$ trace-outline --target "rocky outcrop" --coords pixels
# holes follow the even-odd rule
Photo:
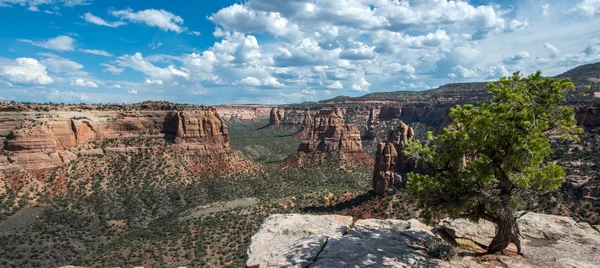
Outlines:
[[[307,137],[298,147],[298,152],[310,153],[319,152],[324,153],[338,151],[344,153],[357,153],[362,152],[362,147],[360,131],[356,125],[346,125],[343,118],[342,111],[338,109],[324,109],[319,111],[313,122],[311,127],[308,132]]]
[[[255,121],[264,118],[268,117],[270,112],[271,108],[260,105],[221,105],[215,107],[218,113],[222,119],[229,121]]]
[[[269,126],[274,127],[280,127],[283,120],[284,120],[285,116],[285,109],[283,108],[278,108],[276,107],[271,109],[270,116]]]
[[[591,127],[600,126],[600,106],[591,106],[593,107],[588,107],[576,108],[576,111],[575,118],[578,124],[578,125],[583,126]]]
[[[366,135],[365,135],[367,139],[373,139],[375,136],[375,129],[378,123],[376,111],[376,109],[372,107],[369,112],[369,116],[367,122],[367,128]]]
[[[300,139],[307,139],[309,136],[310,132],[313,127],[313,120],[310,114],[310,109],[306,109],[304,117],[302,124],[302,128],[299,132],[295,134],[295,138],[296,137]]]
[[[227,128],[214,108],[200,107],[201,108],[178,111],[142,111],[130,112],[112,111],[52,112],[45,114],[36,113],[35,119],[27,112],[20,112],[10,113],[15,117],[14,122],[19,122],[19,126],[11,130],[5,139],[3,148],[5,161],[0,161],[0,170],[27,169],[42,169],[56,167],[76,159],[78,154],[85,155],[88,150],[95,150],[94,155],[98,155],[98,149],[104,153],[111,151],[119,152],[138,151],[145,148],[97,148],[105,139],[122,140],[138,138],[151,139],[169,139],[174,141],[174,146],[179,149],[192,150],[201,155],[228,153],[231,149]],[[0,117],[5,118],[11,116],[1,112]]]
[[[600,200],[600,185],[590,185],[583,187],[582,193],[584,198],[592,200]]]
[[[373,175],[373,189],[376,194],[381,194],[385,193],[387,189],[392,188],[403,182],[403,176],[410,171],[411,165],[403,152],[404,148],[408,145],[408,141],[414,139],[414,130],[404,123],[400,122],[398,127],[389,131],[387,137],[387,142],[378,144]]]
[[[442,238],[437,235],[439,228],[432,228],[414,219],[408,220],[381,220],[373,219],[359,220],[348,230],[347,217],[335,219],[340,216],[284,215],[273,215],[266,220],[252,239],[248,251],[247,267],[498,267],[596,267],[600,260],[598,249],[600,245],[600,234],[586,223],[576,223],[570,218],[529,212],[518,218],[522,240],[524,256],[515,256],[515,250],[511,247],[507,250],[513,254],[476,257],[468,257],[485,250],[477,244],[487,245],[494,235],[494,227],[491,223],[482,221],[478,224],[462,220],[444,220],[440,225],[458,242],[460,253],[450,261],[445,261],[435,258],[436,245],[441,245]]]
[[[318,216],[313,216],[294,214],[279,214],[268,217],[261,226],[257,233],[251,239],[251,243],[247,250],[247,256],[246,267],[260,268],[267,267],[307,267],[319,254],[329,239],[342,237],[350,228],[353,221],[352,217],[332,215]]]

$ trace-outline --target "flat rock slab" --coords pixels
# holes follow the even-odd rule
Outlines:
[[[578,223],[568,217],[540,214],[529,212],[521,215],[518,219],[524,256],[487,255],[481,258],[475,257],[457,257],[450,261],[442,261],[427,254],[427,241],[439,238],[431,232],[433,228],[413,219],[407,221],[399,220],[359,220],[350,228],[352,221],[351,217],[333,216],[320,216],[289,214],[285,215],[274,215],[266,219],[258,232],[253,237],[249,248],[247,267],[497,267],[600,267],[600,234],[587,223]],[[440,225],[451,231],[456,237],[469,239],[485,245],[491,241],[495,232],[494,224],[484,221],[476,223],[463,220],[444,220]]]
[[[256,234],[252,237],[250,246],[247,251],[248,258],[246,263],[246,267],[306,267],[315,260],[329,239],[342,237],[350,228],[353,221],[352,217],[335,215],[326,215],[322,216],[293,214],[277,214],[269,217],[264,221]]]
[[[357,221],[352,229],[343,237],[330,240],[311,267],[429,267],[475,267],[475,264],[469,265],[458,261],[446,262],[433,258],[427,254],[425,246],[426,241],[436,239],[435,235],[430,232],[431,228],[413,219],[407,221],[397,220],[381,220],[369,219]]]
[[[501,261],[509,267],[600,267],[600,233],[595,230],[587,223],[578,223],[569,217],[541,214],[530,212],[521,212],[518,221],[524,257],[512,257],[500,256]],[[440,225],[455,232],[455,237],[470,239],[484,245],[488,245],[492,240],[495,234],[495,228],[493,224],[482,220],[476,223],[461,219],[456,220],[443,220]]]

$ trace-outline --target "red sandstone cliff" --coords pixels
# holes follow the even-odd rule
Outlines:
[[[387,141],[378,145],[377,149],[374,169],[373,174],[373,189],[376,194],[382,194],[386,192],[386,190],[400,184],[403,180],[402,174],[406,173],[410,170],[411,166],[403,152],[404,148],[408,145],[408,141],[414,139],[414,130],[401,121],[396,129],[389,130],[387,137]]]
[[[330,109],[325,110],[320,110],[317,116],[316,116],[305,140],[299,145],[298,152],[312,153],[315,152],[330,152],[337,151],[345,153],[355,153],[362,152],[362,145],[360,136],[360,132],[357,126],[353,125],[345,125],[342,113],[339,109],[332,110]]]
[[[31,169],[40,169],[56,167],[76,159],[78,154],[100,154],[133,152],[147,147],[130,147],[120,145],[115,148],[98,146],[105,140],[123,140],[139,138],[152,139],[169,139],[174,141],[174,147],[178,149],[191,150],[201,155],[229,153],[231,149],[227,128],[214,108],[197,106],[183,111],[151,110],[155,107],[143,107],[135,111],[103,110],[98,109],[88,110],[71,111],[57,110],[39,113],[26,110],[0,112],[0,119],[10,124],[3,124],[2,132],[6,133],[3,148],[4,153],[0,158],[0,170]],[[10,126],[16,126],[9,130]]]

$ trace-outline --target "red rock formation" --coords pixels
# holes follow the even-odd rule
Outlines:
[[[312,127],[309,131],[306,140],[299,145],[298,152],[312,153],[315,152],[328,152],[339,151],[345,153],[353,153],[362,152],[362,145],[360,136],[360,132],[357,126],[353,125],[345,125],[342,113],[339,109],[331,110],[330,108],[325,110],[320,110],[316,118],[314,119]]]
[[[270,119],[269,126],[275,127],[279,127],[281,126],[281,122],[284,120],[285,116],[285,110],[284,108],[280,108],[274,107],[276,108],[272,108],[270,114]]]
[[[391,188],[399,184],[403,181],[402,175],[407,173],[411,167],[406,156],[404,155],[403,150],[408,144],[408,141],[414,139],[414,130],[402,122],[400,122],[399,126],[395,129],[388,132],[387,142],[378,144],[374,169],[373,174],[373,189],[376,194],[381,194],[385,193],[387,189]]]
[[[302,124],[302,128],[303,127],[299,132],[295,134],[296,137],[300,139],[307,139],[309,136],[310,132],[313,127],[313,120],[310,114],[310,109],[306,109],[304,117]]]
[[[187,149],[198,150],[200,154],[205,155],[223,153],[227,153],[231,151],[231,146],[227,128],[217,113],[216,109],[211,108],[204,111],[169,112],[166,116],[163,132],[174,135],[176,143],[182,145]]]
[[[576,108],[576,113],[575,118],[579,126],[587,126],[591,127],[600,126],[600,106],[594,106],[590,107]]]
[[[88,150],[93,150],[95,155],[105,153],[112,148],[97,148],[93,143],[98,144],[106,139],[123,139],[141,137],[155,139],[174,138],[176,148],[187,150],[192,150],[202,155],[229,153],[231,149],[227,128],[214,108],[199,107],[198,109],[181,111],[141,111],[130,113],[92,110],[78,113],[77,115],[86,115],[91,118],[80,116],[72,117],[73,112],[65,113],[50,114],[41,121],[41,116],[37,114],[41,122],[28,118],[27,112],[17,112],[14,116],[22,116],[21,121],[16,120],[20,126],[10,131],[4,142],[3,150],[5,151],[4,160],[0,161],[0,170],[23,169],[40,169],[56,167],[69,162],[76,158],[77,153],[85,154]],[[119,147],[112,151],[134,152],[145,148],[127,148]],[[60,116],[70,116],[66,118]]]
[[[592,185],[588,186],[585,186],[583,189],[583,197],[587,199],[596,200],[600,200],[600,185]]]
[[[264,118],[268,117],[271,109],[267,107],[259,105],[252,105],[248,104],[246,105],[226,105],[216,106],[218,113],[224,120],[235,121],[255,121]]]
[[[371,107],[369,113],[369,117],[367,121],[367,128],[366,135],[368,139],[373,139],[375,136],[375,126],[376,128],[378,122],[377,119],[377,115],[375,109],[376,108]]]

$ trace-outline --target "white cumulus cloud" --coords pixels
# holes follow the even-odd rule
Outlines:
[[[163,85],[163,81],[161,80],[156,80],[146,79],[145,82],[145,84],[152,85]]]
[[[119,21],[112,22],[108,22],[101,18],[90,13],[90,12],[86,12],[82,17],[85,21],[93,24],[115,28],[126,24],[125,22]]]
[[[60,51],[74,51],[74,46],[75,40],[69,36],[62,35],[43,41],[34,41],[26,39],[18,39],[19,41],[32,44],[32,45],[48,49]]]
[[[149,26],[153,27],[157,27],[165,31],[173,31],[177,33],[180,33],[186,30],[182,25],[184,21],[181,17],[169,12],[162,9],[158,10],[154,9],[148,9],[135,12],[129,8],[124,10],[114,10],[109,12],[114,16],[131,21],[137,23],[143,23]]]
[[[79,51],[84,53],[97,55],[101,56],[110,57],[113,55],[108,52],[103,50],[91,49],[79,49]]]
[[[85,87],[98,88],[98,86],[96,83],[89,81],[85,81],[84,79],[78,78],[70,83],[71,86],[80,87]]]
[[[14,62],[8,65],[0,66],[0,76],[14,84],[37,85],[47,85],[53,83],[53,79],[47,75],[46,67],[35,59],[31,58],[16,58]]]

